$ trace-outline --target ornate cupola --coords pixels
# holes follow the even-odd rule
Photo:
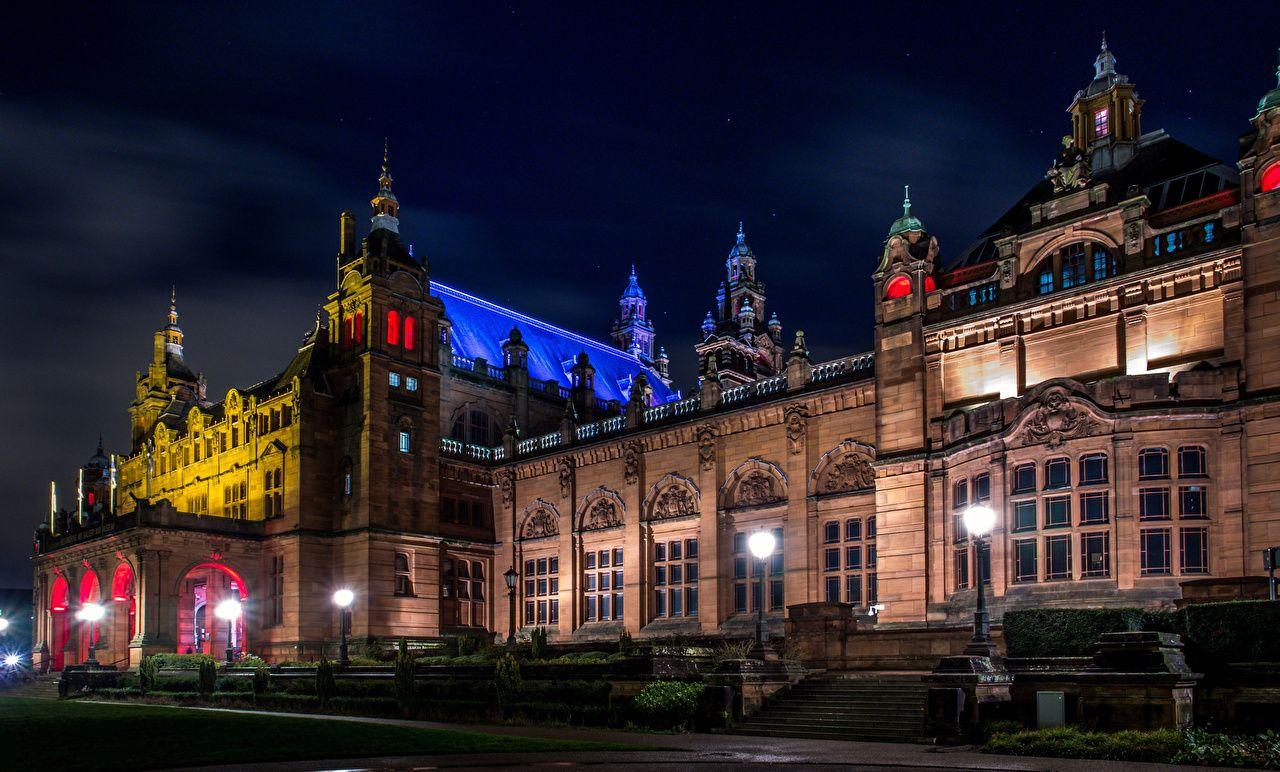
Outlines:
[[[1280,108],[1280,66],[1276,68],[1277,86],[1270,91],[1260,100],[1258,105],[1257,114],[1260,115],[1274,109]]]
[[[384,139],[384,152],[381,173],[379,177],[379,190],[370,203],[372,208],[371,230],[384,229],[397,233],[399,232],[398,210],[398,201],[391,189],[392,177],[389,171],[389,143]]]
[[[1138,139],[1141,135],[1141,111],[1143,103],[1128,77],[1117,72],[1115,55],[1109,49],[1104,35],[1094,66],[1094,78],[1085,88],[1077,92],[1068,110],[1072,117],[1071,146],[1088,156],[1092,173],[1098,175],[1120,168],[1135,156]]]
[[[920,219],[912,213],[908,186],[904,186],[903,214],[892,223],[876,270],[873,275],[881,305],[878,313],[889,318],[895,318],[905,313],[917,313],[923,310],[925,295],[934,292],[937,286],[934,274],[938,265],[938,244],[936,238],[929,235]]]
[[[694,347],[699,359],[701,373],[706,374],[709,360],[715,358],[721,379],[731,383],[744,383],[781,373],[783,350],[772,330],[765,321],[765,285],[756,278],[757,259],[746,240],[744,227],[740,221],[735,242],[725,262],[726,278],[718,287],[715,310],[701,324],[702,341]]]
[[[638,282],[634,263],[631,268],[628,284],[619,300],[619,316],[613,325],[611,336],[614,346],[633,355],[645,362],[653,362],[655,329],[646,316],[647,299]]]

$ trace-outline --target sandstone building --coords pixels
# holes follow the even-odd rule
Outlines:
[[[672,382],[633,267],[607,346],[436,282],[400,238],[397,201],[385,162],[364,238],[350,212],[341,215],[334,288],[295,357],[277,376],[214,396],[189,364],[174,302],[129,407],[133,444],[116,456],[100,450],[79,473],[77,509],[53,512],[36,534],[34,657],[52,669],[83,660],[90,635],[98,636],[101,662],[134,663],[148,652],[246,650],[279,660],[309,655],[338,636],[330,595],[338,586],[355,589],[353,635],[358,639],[427,638],[470,631],[506,634],[510,606],[503,573],[514,569],[517,627],[545,627],[561,640],[675,634],[744,635],[761,605],[777,630],[789,607],[823,600],[850,604],[864,628],[903,631],[962,622],[972,608],[978,556],[960,517],[966,506],[987,503],[1001,515],[984,556],[996,611],[1026,605],[1168,604],[1196,592],[1228,591],[1262,572],[1261,549],[1280,540],[1280,85],[1262,98],[1234,165],[1220,162],[1141,122],[1143,103],[1104,43],[1089,83],[1069,102],[1070,133],[1050,171],[967,249],[947,254],[906,200],[883,243],[852,263],[873,269],[864,293],[875,306],[874,350],[813,363],[801,332],[787,338],[766,300],[767,256],[758,262],[740,227],[697,350],[701,381],[682,394]],[[781,549],[763,566],[746,553],[746,538],[760,528],[775,532]],[[229,629],[205,612],[228,595],[245,600],[246,616]],[[75,622],[75,609],[90,601],[109,607],[96,629]]]

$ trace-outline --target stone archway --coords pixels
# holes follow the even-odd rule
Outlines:
[[[222,562],[205,561],[191,566],[182,573],[177,588],[177,631],[176,648],[178,653],[205,653],[221,660],[229,647],[240,653],[247,650],[245,612],[231,625],[215,616],[216,606],[225,599],[234,599],[244,604],[249,600],[248,588],[240,572]]]
[[[89,654],[88,650],[91,643],[96,647],[101,640],[103,628],[109,621],[105,619],[97,622],[86,622],[76,621],[78,632],[75,658],[79,664],[87,661]],[[92,603],[102,605],[101,584],[96,572],[91,568],[86,568],[81,575],[79,583],[79,607],[83,607],[87,604]]]
[[[65,649],[69,643],[71,630],[69,606],[69,585],[63,574],[59,573],[54,575],[50,590],[48,611],[49,617],[49,634],[47,642],[50,661],[50,670],[61,671],[65,665]]]
[[[106,599],[107,615],[103,623],[104,631],[99,662],[128,662],[130,644],[137,632],[137,609],[136,576],[132,566],[128,562],[122,561],[117,566],[112,576],[110,596]]]

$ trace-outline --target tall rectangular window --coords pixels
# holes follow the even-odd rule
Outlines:
[[[1072,574],[1071,560],[1072,546],[1072,538],[1069,534],[1068,535],[1045,537],[1045,554],[1046,558],[1045,579],[1070,579]]]
[[[1059,496],[1045,499],[1045,528],[1059,528],[1071,526],[1071,496]]]
[[[398,435],[398,448],[401,453],[409,453],[412,451],[411,438],[410,432],[402,430]]]
[[[1208,532],[1207,528],[1200,527],[1198,528],[1184,528],[1180,530],[1181,548],[1181,570],[1183,574],[1195,574],[1208,573],[1209,569]]]
[[[1034,498],[1029,500],[1016,502],[1013,504],[1014,510],[1014,514],[1013,531],[1022,531],[1035,530],[1038,524],[1037,517],[1037,502]]]
[[[1169,519],[1169,488],[1139,488],[1139,516],[1141,520],[1158,520]]]
[[[1103,107],[1094,112],[1094,138],[1100,138],[1109,135],[1109,107]]]
[[[960,509],[965,507],[969,504],[968,493],[968,483],[967,479],[957,481],[953,485],[952,504],[954,509]]]
[[[957,589],[964,589],[970,587],[970,570],[969,551],[968,547],[959,548],[954,551],[955,567],[955,580]]]
[[[654,558],[655,617],[694,616],[697,612],[697,582],[698,578],[697,549],[697,539],[689,539],[655,543]]]
[[[284,557],[280,555],[273,555],[270,559],[270,598],[268,626],[282,625],[284,613]]]
[[[973,482],[973,496],[976,502],[984,502],[990,500],[990,475],[987,473],[983,473],[974,477]]]
[[[1085,246],[1082,242],[1065,247],[1061,255],[1062,277],[1062,285],[1064,289],[1084,284],[1087,280],[1086,271]]]
[[[396,552],[394,559],[394,593],[399,596],[413,596],[413,586],[410,557],[408,553]]]
[[[841,581],[839,576],[829,576],[824,581],[824,599],[828,602],[840,602]]]
[[[1182,446],[1178,452],[1179,477],[1203,477],[1208,475],[1206,453],[1204,448],[1199,446]]]
[[[1044,489],[1049,490],[1065,488],[1071,486],[1070,470],[1071,466],[1069,458],[1058,458],[1045,461],[1045,474]]]
[[[1181,518],[1208,518],[1207,493],[1205,486],[1201,485],[1191,485],[1179,487],[1180,514]]]
[[[1081,575],[1084,578],[1105,577],[1109,576],[1109,534],[1105,532],[1099,533],[1085,533],[1080,535],[1081,549]]]
[[[621,548],[604,548],[586,551],[583,556],[584,560],[583,586],[585,595],[585,613],[587,622],[621,620],[623,616],[623,592],[624,586],[623,553]]]
[[[1033,538],[1014,542],[1014,581],[1019,582],[1034,582],[1037,578],[1036,551],[1036,542]]]
[[[1088,485],[1103,484],[1108,482],[1108,475],[1107,456],[1103,454],[1092,454],[1080,458],[1080,485]]]
[[[1169,475],[1169,464],[1168,451],[1162,448],[1145,448],[1139,452],[1139,479],[1167,479]]]
[[[1170,528],[1158,528],[1156,529],[1145,529],[1140,532],[1141,564],[1141,574],[1146,575],[1156,575],[1169,574],[1171,570],[1170,555]]]
[[[831,521],[824,524],[823,531],[824,535],[823,539],[824,543],[838,543],[840,540],[840,525],[839,521]]]
[[[1032,492],[1036,490],[1036,465],[1033,463],[1025,463],[1014,468],[1012,493],[1021,493]]]
[[[391,371],[389,374],[389,385],[392,387],[399,387],[401,384],[401,374],[397,372]]]
[[[1054,283],[1054,274],[1052,269],[1046,269],[1039,274],[1038,283],[1038,290],[1039,294],[1049,294],[1053,292],[1055,288]]]
[[[1109,494],[1104,491],[1092,493],[1081,494],[1080,499],[1081,516],[1079,521],[1083,524],[1094,524],[1105,523],[1109,521]]]

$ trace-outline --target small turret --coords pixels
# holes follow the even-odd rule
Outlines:
[[[398,201],[391,189],[392,177],[389,171],[389,145],[384,138],[384,152],[378,192],[371,201],[373,215],[371,221],[371,230],[385,229],[395,233],[399,234],[398,209]]]
[[[1261,114],[1276,108],[1280,108],[1280,66],[1276,68],[1277,86],[1266,94],[1259,102],[1258,107],[1257,114]]]
[[[714,332],[716,324],[712,316],[712,312],[708,311],[701,325],[701,329],[704,339],[709,336]]]

